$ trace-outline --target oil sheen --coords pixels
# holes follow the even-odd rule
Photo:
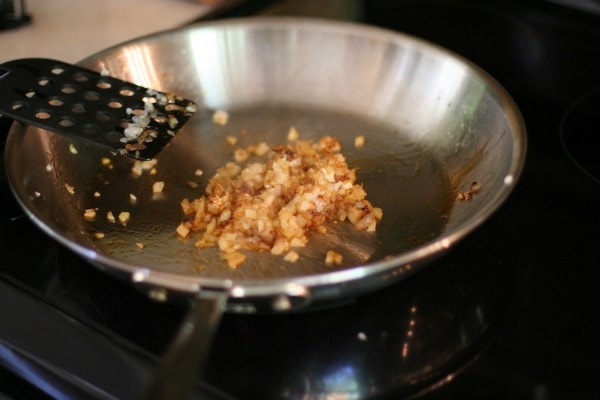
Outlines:
[[[101,230],[106,237],[93,243],[100,251],[125,262],[161,270],[219,278],[248,279],[283,278],[332,271],[323,261],[326,251],[332,249],[342,254],[345,259],[341,269],[373,262],[397,255],[431,241],[441,234],[446,224],[454,196],[445,170],[429,153],[395,127],[378,121],[334,111],[295,106],[261,105],[228,110],[229,117],[225,125],[213,123],[212,111],[200,112],[157,158],[155,174],[132,175],[131,170],[133,161],[114,156],[112,167],[99,166],[87,189],[86,203],[102,212],[127,210],[132,217],[125,224],[107,223],[103,217],[87,224],[89,235]],[[357,170],[357,183],[363,184],[370,202],[384,211],[375,233],[358,232],[348,222],[327,223],[328,234],[310,233],[308,246],[300,250],[300,259],[293,264],[269,253],[245,252],[248,260],[233,271],[221,259],[218,249],[197,250],[193,245],[196,238],[192,233],[188,239],[177,238],[174,230],[183,218],[179,204],[183,198],[193,199],[201,196],[208,181],[221,166],[233,159],[233,149],[263,142],[271,146],[287,142],[287,136],[291,126],[297,130],[300,140],[316,140],[327,135],[339,138],[348,166]],[[159,194],[153,194],[150,189],[154,181],[165,181],[165,190]],[[357,135],[365,138],[364,146],[354,147]],[[99,198],[91,195],[101,186],[104,194]],[[131,202],[130,193],[135,194],[136,202]],[[227,137],[237,139],[234,146]]]

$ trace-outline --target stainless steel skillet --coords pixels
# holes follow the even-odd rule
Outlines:
[[[356,296],[410,276],[476,228],[502,204],[518,180],[524,162],[526,146],[525,128],[517,107],[503,88],[483,71],[446,50],[413,37],[361,25],[307,19],[243,19],[204,24],[149,36],[113,47],[82,61],[82,65],[147,87],[176,92],[197,102],[201,108],[157,158],[154,172],[132,173],[133,160],[113,157],[85,143],[46,134],[33,127],[14,125],[6,145],[7,172],[16,197],[35,223],[48,234],[105,271],[125,277],[160,300],[181,296],[193,298],[198,310],[181,332],[207,333],[207,337],[190,341],[207,349],[215,324],[193,330],[197,322],[216,322],[220,312],[290,311]],[[198,197],[215,170],[231,159],[233,149],[226,136],[236,136],[239,146],[265,141],[270,144],[283,143],[292,125],[304,139],[331,135],[340,138],[349,165],[356,168],[372,203],[383,209],[384,217],[376,233],[357,233],[344,224],[332,224],[327,235],[314,234],[297,264],[266,254],[249,254],[249,260],[234,271],[221,261],[217,251],[197,251],[192,240],[179,240],[173,232],[182,218],[179,203],[183,197]],[[324,252],[332,247],[343,254],[345,263],[337,269],[323,264]],[[108,211],[130,213],[128,221],[112,223],[104,217]],[[225,110],[230,114],[227,125],[214,124],[212,117],[215,110]],[[474,181],[479,189],[465,200],[457,200],[458,194],[470,192]],[[157,181],[166,183],[161,194],[152,194],[152,184]],[[365,135],[365,147],[354,148],[355,136]],[[96,210],[97,217],[89,221],[83,216],[88,208]],[[175,375],[194,370],[181,364]]]

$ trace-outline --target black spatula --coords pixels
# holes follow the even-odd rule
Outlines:
[[[64,135],[86,139],[118,153],[145,160],[152,159],[164,148],[196,110],[195,102],[177,96],[146,88],[74,65],[55,60],[32,58],[11,61],[0,65],[0,115]]]

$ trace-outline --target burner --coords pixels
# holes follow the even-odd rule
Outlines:
[[[563,147],[573,162],[582,170],[596,181],[600,183],[600,160],[598,156],[600,147],[600,87],[580,97],[567,111],[561,123],[561,138]]]

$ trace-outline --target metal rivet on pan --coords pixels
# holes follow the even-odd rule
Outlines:
[[[139,269],[135,271],[132,275],[132,280],[137,283],[142,282],[149,276],[150,272],[148,269],[144,268],[143,269]]]
[[[310,292],[309,291],[305,286],[294,283],[288,283],[285,290],[289,296],[306,298],[308,297]]]
[[[236,286],[231,289],[231,296],[233,297],[240,298],[245,296],[245,291],[243,287]]]

